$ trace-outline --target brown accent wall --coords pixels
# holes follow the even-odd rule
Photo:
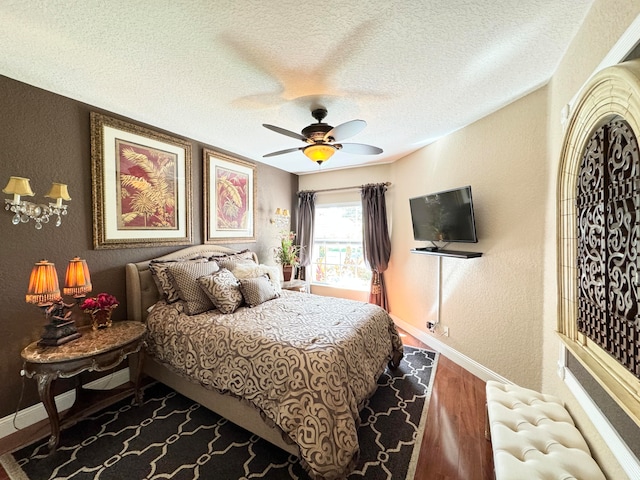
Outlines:
[[[4,187],[10,176],[29,177],[36,196],[29,200],[44,203],[44,197],[53,181],[69,184],[69,213],[59,228],[50,223],[38,232],[33,223],[12,225],[10,212],[0,211],[0,283],[2,287],[0,304],[0,418],[13,413],[16,409],[22,386],[20,353],[23,347],[40,338],[44,319],[38,307],[24,303],[31,266],[39,260],[45,258],[55,263],[60,277],[64,275],[68,260],[77,255],[87,260],[91,273],[94,293],[107,292],[115,295],[121,302],[114,314],[114,320],[126,318],[125,274],[124,263],[139,261],[168,253],[182,247],[93,250],[92,235],[91,165],[90,148],[90,111],[97,111],[141,125],[136,121],[0,76],[0,189]],[[232,248],[252,248],[263,261],[271,263],[270,250],[275,245],[277,232],[268,220],[276,207],[293,209],[298,182],[297,176],[255,161],[257,169],[256,230],[258,241],[244,244],[230,244]],[[203,223],[202,149],[215,147],[192,141],[192,175],[193,197],[192,222],[194,244],[202,243]],[[35,380],[26,380],[22,409],[38,402]],[[71,380],[59,382],[56,393],[72,388]],[[85,319],[80,313],[77,319],[84,323]],[[152,125],[145,126],[160,131]]]

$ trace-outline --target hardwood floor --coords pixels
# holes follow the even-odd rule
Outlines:
[[[484,436],[485,424],[485,382],[476,377],[444,356],[440,354],[430,401],[425,430],[414,480],[494,480],[491,444]],[[405,332],[401,332],[404,345],[427,348],[426,345]]]
[[[424,435],[414,480],[493,480],[493,465],[491,444],[484,436],[485,406],[485,383],[445,357],[440,354],[432,392]],[[48,422],[44,421],[0,440],[0,454],[10,451],[48,435]],[[427,348],[425,344],[405,332],[400,331],[405,345]],[[9,480],[6,473],[0,465],[0,480]]]

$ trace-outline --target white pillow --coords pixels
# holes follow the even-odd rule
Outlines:
[[[238,280],[244,279],[255,278],[267,275],[276,292],[281,293],[281,287],[280,283],[281,279],[281,269],[277,266],[271,266],[262,264],[258,265],[254,264],[237,264],[231,271]]]

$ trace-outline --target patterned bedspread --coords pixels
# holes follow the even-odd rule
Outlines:
[[[366,303],[288,291],[283,291],[281,297],[250,308],[242,307],[232,314],[225,315],[215,311],[192,316],[183,315],[174,306],[159,302],[148,316],[148,353],[177,372],[207,387],[242,397],[258,408],[299,446],[303,463],[313,476],[330,479],[345,477],[353,466],[359,453],[357,433],[359,410],[375,391],[377,379],[391,359],[399,361],[402,354],[402,343],[391,318],[382,308]]]

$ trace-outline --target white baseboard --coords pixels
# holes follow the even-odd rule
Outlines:
[[[17,412],[17,414],[12,414],[0,419],[0,439],[47,418],[47,414],[43,404],[41,402]],[[98,390],[106,390],[111,389],[126,383],[130,380],[129,368],[125,368],[115,372],[110,375],[103,377],[89,383],[83,387]],[[75,390],[71,390],[54,397],[58,412],[61,412],[70,408],[75,403]],[[14,428],[14,417],[15,419],[15,424],[18,428]],[[23,381],[30,381],[27,378]]]
[[[440,341],[432,335],[412,325],[393,315],[390,315],[397,325],[424,343],[435,349],[454,362],[484,381],[492,380],[506,384],[512,384],[512,382],[477,362]]]

